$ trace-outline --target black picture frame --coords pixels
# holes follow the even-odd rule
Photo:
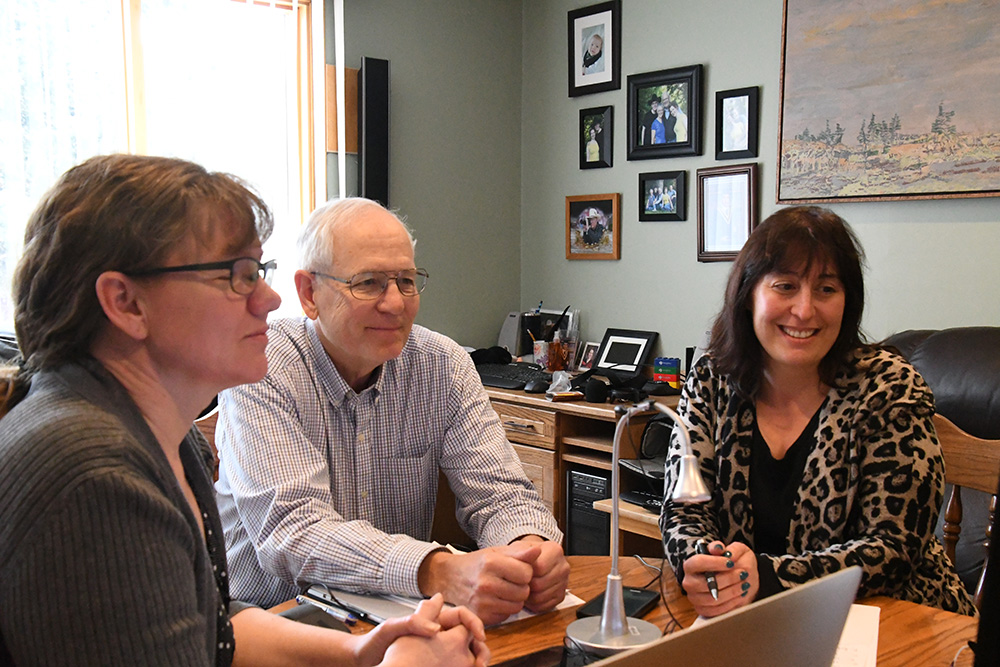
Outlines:
[[[580,169],[606,168],[613,166],[613,106],[605,106],[579,110],[580,123],[579,136],[579,163]],[[593,138],[591,134],[591,130],[595,130]]]
[[[755,86],[716,92],[716,118],[715,122],[716,160],[756,158],[758,154],[759,124],[759,87]]]
[[[696,173],[698,185],[698,262],[730,261],[734,260],[751,232],[756,227],[759,217],[757,187],[758,163],[741,164],[699,169]]]
[[[687,220],[686,171],[641,172],[638,177],[639,221],[682,221]]]
[[[612,0],[568,12],[568,93],[570,97],[617,89],[621,88],[621,0]],[[603,42],[600,54],[593,62],[588,63],[591,45],[595,35]]]
[[[628,76],[627,91],[628,135],[628,160],[649,159],[702,154],[701,129],[702,83],[703,64],[687,66]],[[676,106],[677,111],[668,113],[663,101]],[[662,130],[653,125],[658,116]],[[681,141],[680,130],[682,126],[685,135]],[[658,97],[655,110],[651,102]]]

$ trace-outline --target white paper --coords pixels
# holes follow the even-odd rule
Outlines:
[[[876,667],[878,643],[878,635],[880,612],[880,608],[868,605],[852,604],[839,642],[834,660],[831,667]]]

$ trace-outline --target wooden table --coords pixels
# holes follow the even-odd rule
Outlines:
[[[978,619],[887,597],[876,597],[860,601],[880,608],[878,667],[910,667],[914,665],[948,665],[961,647],[977,636]],[[533,662],[520,659],[547,648],[562,646],[566,628],[576,617],[576,607],[557,611],[487,629],[487,642],[492,654],[491,665],[499,666],[512,660],[519,667],[546,667],[559,662]],[[585,602],[604,591],[611,560],[608,556],[568,556],[571,565],[570,590]],[[642,618],[664,629],[673,615],[683,627],[688,627],[696,617],[692,607],[681,593],[671,572],[666,572],[663,589],[670,612],[661,600],[654,609]],[[625,586],[646,586],[656,575],[632,557],[622,557],[619,561],[619,569]],[[364,632],[372,627],[360,622],[352,631]],[[286,609],[292,602],[278,606],[275,610]],[[971,651],[966,650],[964,656],[971,659]]]
[[[948,665],[960,647],[970,640],[974,640],[977,632],[977,619],[886,597],[876,597],[861,601],[880,608],[878,667],[910,667],[914,665]],[[567,625],[576,618],[575,608],[558,611],[492,628],[487,631],[487,641],[492,653],[491,664],[498,665],[551,646],[561,646]],[[570,591],[586,601],[603,592],[610,567],[610,557],[594,556],[569,556],[571,567]],[[671,572],[664,576],[666,598],[675,617],[685,628],[692,623],[696,615],[685,597],[681,593]],[[619,569],[625,586],[645,586],[655,575],[634,558],[624,557],[619,560]],[[663,629],[670,620],[670,616],[662,600],[657,607],[643,618]],[[517,663],[523,667],[528,667],[528,663]]]

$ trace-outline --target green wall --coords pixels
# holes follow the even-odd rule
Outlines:
[[[345,0],[345,58],[347,67],[360,67],[362,55],[390,60],[390,206],[404,216],[417,238],[416,260],[431,273],[417,322],[451,336],[460,343],[478,347],[494,344],[503,315],[519,308],[520,252],[521,5],[518,1],[472,2],[389,0]],[[356,195],[356,169],[348,168],[348,188]],[[332,23],[332,7],[327,3],[327,25]],[[333,62],[332,50],[328,48],[327,62]]]
[[[598,341],[607,326],[660,331],[660,353],[682,357],[684,347],[698,343],[718,308],[730,264],[696,262],[695,169],[731,163],[714,161],[714,91],[754,85],[761,86],[760,216],[774,212],[782,2],[778,0],[704,0],[694,3],[635,0],[623,1],[622,89],[574,98],[567,97],[566,12],[593,3],[588,0],[470,0],[466,2],[391,0],[346,0],[348,65],[357,66],[362,54],[391,59],[392,107],[390,198],[409,218],[419,236],[418,261],[433,273],[419,321],[472,346],[492,345],[499,323],[508,310],[535,306],[541,298],[549,308],[569,304],[581,309],[582,337]],[[830,207],[854,226],[868,254],[866,330],[875,339],[903,329],[1000,323],[1000,198],[845,204]],[[704,156],[626,161],[626,76],[698,63],[705,65]],[[622,258],[618,261],[569,261],[564,258],[565,195],[621,192],[623,207]],[[638,222],[638,173],[680,169],[688,171],[689,220],[682,222]],[[579,109],[608,105],[615,107],[613,168],[579,170],[577,131]]]

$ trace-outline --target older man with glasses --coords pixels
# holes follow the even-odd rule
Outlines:
[[[300,269],[294,279],[305,316],[271,323],[267,353],[270,371],[261,382],[229,390],[220,395],[218,500],[225,532],[233,595],[268,606],[295,596],[302,588],[316,582],[346,590],[423,597],[442,592],[447,602],[467,605],[489,625],[523,609],[546,612],[563,599],[569,571],[556,522],[526,477],[482,386],[468,353],[447,337],[413,324],[429,273],[414,264],[414,239],[401,221],[378,203],[357,197],[325,204],[308,219],[299,240]],[[470,553],[453,553],[430,540],[440,470],[455,493],[458,524],[481,548]]]

